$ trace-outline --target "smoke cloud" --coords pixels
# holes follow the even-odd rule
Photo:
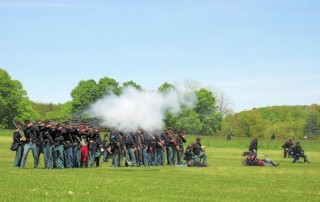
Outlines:
[[[175,114],[179,112],[182,106],[193,107],[196,102],[196,95],[184,93],[177,91],[171,91],[164,93],[145,91],[139,91],[132,87],[128,87],[123,90],[123,94],[119,96],[112,94],[104,97],[96,102],[90,107],[89,112],[93,117],[100,119],[102,125],[105,126],[115,128],[124,131],[135,131],[140,128],[141,128],[147,131],[152,131],[162,129],[164,125],[165,112],[168,111]]]

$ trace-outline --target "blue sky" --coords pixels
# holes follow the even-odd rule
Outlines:
[[[13,79],[21,81],[31,101],[61,103],[71,99],[70,93],[80,80],[93,79],[97,80],[106,76],[121,82],[132,80],[149,90],[156,90],[163,82],[181,83],[186,79],[194,80],[207,87],[218,88],[231,99],[231,106],[236,112],[257,107],[279,105],[302,105],[320,103],[320,1],[281,0],[256,1],[228,0],[175,0],[154,1],[150,0],[124,1],[87,1],[83,0],[71,1],[60,1],[42,0],[6,1],[0,0],[0,68],[5,69]]]

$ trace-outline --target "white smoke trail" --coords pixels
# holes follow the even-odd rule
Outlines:
[[[119,129],[125,131],[135,131],[139,128],[142,128],[147,131],[152,131],[162,129],[164,124],[165,113],[167,110],[172,113],[178,113],[182,106],[191,107],[195,105],[196,101],[196,96],[193,94],[188,94],[175,91],[171,91],[164,93],[145,91],[139,91],[132,87],[128,87],[123,90],[123,94],[119,96],[113,94],[104,97],[96,102],[90,107],[89,112],[92,116],[100,119],[102,125]]]

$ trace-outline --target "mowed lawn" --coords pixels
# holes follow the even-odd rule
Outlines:
[[[99,168],[48,170],[44,169],[43,156],[41,155],[39,169],[33,169],[33,158],[30,150],[25,169],[14,169],[12,165],[15,153],[9,150],[12,139],[12,131],[0,130],[0,184],[1,190],[0,201],[320,201],[320,146],[318,140],[308,140],[301,142],[311,163],[307,164],[302,163],[292,164],[290,159],[283,159],[281,146],[285,140],[260,140],[259,158],[269,158],[281,164],[277,167],[244,167],[241,162],[244,158],[240,155],[247,149],[250,139],[246,138],[233,138],[230,142],[223,137],[202,137],[203,144],[207,146],[207,150],[209,167],[204,168],[175,166],[149,167],[125,167],[115,168],[111,167],[111,162],[102,164]],[[192,142],[196,137],[187,135],[188,142]]]

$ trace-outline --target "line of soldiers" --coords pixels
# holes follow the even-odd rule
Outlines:
[[[24,168],[26,163],[27,157],[30,150],[32,151],[34,162],[34,168],[38,168],[40,154],[42,153],[44,157],[45,168],[49,169],[56,168],[88,167],[88,163],[92,168],[95,164],[99,167],[100,147],[101,143],[102,143],[98,128],[89,128],[84,125],[77,125],[77,126],[66,124],[53,124],[49,122],[38,122],[34,124],[29,121],[26,121],[25,126],[18,122],[17,129],[13,135],[13,141],[19,145],[16,151],[16,156],[14,162],[14,167],[19,167]]]
[[[194,143],[190,144],[185,150],[183,145],[186,141],[184,131],[179,131],[177,137],[174,133],[172,128],[168,128],[165,132],[160,131],[156,131],[152,133],[144,131],[141,129],[136,132],[127,133],[125,134],[117,130],[111,130],[109,139],[110,141],[109,152],[112,156],[112,167],[120,167],[123,157],[125,160],[125,166],[161,166],[166,164],[169,165],[186,165],[184,164],[193,165],[189,162],[195,162],[202,158],[202,165],[207,166],[207,157],[204,151],[202,156],[200,155],[201,145],[198,140]],[[192,156],[191,161],[189,158],[190,154]],[[183,163],[185,159],[186,163]]]
[[[141,129],[136,132],[125,133],[115,129],[111,130],[110,135],[105,134],[102,141],[100,134],[100,129],[96,127],[89,127],[83,124],[79,124],[75,125],[45,122],[40,121],[34,124],[27,120],[24,125],[17,123],[17,129],[13,135],[13,141],[19,145],[16,151],[14,166],[24,168],[29,151],[31,150],[34,158],[34,168],[38,168],[40,155],[42,152],[44,159],[44,164],[46,169],[59,168],[77,168],[98,167],[100,164],[100,159],[103,155],[103,161],[107,163],[112,156],[112,167],[120,167],[124,158],[125,162],[125,166],[154,166],[167,164],[168,165],[185,165],[184,160],[186,160],[190,166],[192,162],[202,161],[201,165],[207,166],[207,156],[202,150],[200,139],[186,148],[192,148],[191,153],[185,152],[183,145],[186,141],[183,131],[179,131],[178,135],[175,135],[172,128],[168,128],[165,132],[160,131],[156,131],[152,133],[146,132]],[[190,154],[192,157],[190,161]]]

